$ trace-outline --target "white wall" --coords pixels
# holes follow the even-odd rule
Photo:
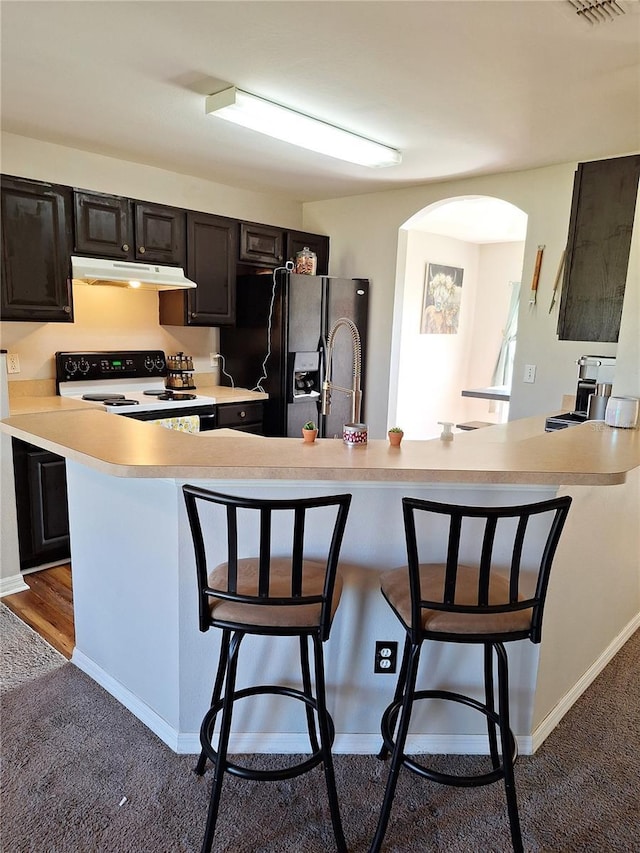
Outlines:
[[[560,407],[562,395],[575,393],[577,372],[575,362],[577,356],[594,351],[593,343],[558,341],[556,333],[558,306],[549,314],[552,287],[567,237],[575,162],[533,170],[464,179],[346,198],[304,204],[304,229],[331,234],[331,267],[346,276],[370,277],[370,345],[367,368],[368,375],[380,378],[374,394],[368,394],[366,414],[372,437],[380,437],[386,432],[395,288],[402,281],[396,270],[398,256],[402,262],[405,249],[399,237],[399,228],[413,215],[434,202],[459,196],[486,195],[504,199],[524,211],[529,217],[523,264],[523,298],[519,318],[519,340],[515,366],[510,419],[546,412]],[[639,346],[640,316],[638,309],[640,228],[636,226],[620,335],[618,364],[614,392],[640,395]],[[529,311],[527,300],[538,244],[545,244],[538,296],[538,305]],[[537,364],[536,384],[524,384],[521,380],[524,363]],[[600,344],[596,351],[605,355],[616,354],[616,344]]]
[[[464,422],[470,420],[484,420],[497,423],[506,420],[507,407],[490,401],[461,397],[462,389],[490,386],[507,316],[511,292],[509,281],[520,280],[524,243],[510,243],[481,245],[412,229],[406,236],[406,248],[401,292],[396,301],[393,332],[395,349],[398,353],[397,365],[391,369],[391,397],[389,405],[389,421],[403,425],[407,439],[426,439],[438,436],[441,430],[438,421]],[[429,262],[446,264],[464,269],[458,334],[453,335],[420,334],[420,326],[426,268]],[[394,390],[394,378],[397,374],[398,380]]]
[[[129,197],[296,229],[302,228],[302,210],[300,204],[274,194],[267,195],[234,188],[148,166],[3,133],[1,139],[1,168],[3,173]],[[170,353],[181,350],[194,356],[194,368],[200,372],[209,371],[209,353],[218,349],[218,330],[160,326],[158,316],[158,294],[154,292],[137,292],[116,288],[74,285],[75,323],[0,322],[0,337],[3,347],[19,356],[21,373],[9,377],[10,381],[54,378],[53,354],[58,350],[108,348],[158,348]]]
[[[477,287],[479,254],[477,245],[452,238],[411,230],[408,235],[401,326],[394,331],[401,336],[397,407],[396,417],[391,419],[403,426],[408,439],[423,439],[435,437],[441,432],[438,421],[457,421],[460,413],[460,391],[466,385],[473,332]],[[421,322],[426,264],[430,262],[462,268],[464,272],[458,331],[455,335],[421,334]]]

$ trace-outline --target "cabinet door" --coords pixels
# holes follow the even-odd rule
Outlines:
[[[171,325],[217,326],[234,324],[235,320],[235,260],[237,253],[237,221],[204,213],[187,212],[187,274],[197,285],[196,290],[182,291],[164,291],[159,294],[160,324]]]
[[[71,236],[72,232],[71,211],[71,193],[68,188],[32,181],[3,177],[1,191],[2,233],[2,270],[1,309],[2,319],[43,322],[73,322],[70,270]]]
[[[50,553],[69,552],[69,532],[65,459],[45,450],[35,449],[27,452],[27,465],[30,495],[32,547],[34,556],[45,557]]]
[[[285,234],[285,259],[292,261],[295,265],[296,254],[307,247],[317,255],[317,262],[316,275],[328,275],[329,263],[329,236],[320,235],[297,231],[287,231]]]
[[[561,340],[612,342],[618,341],[640,171],[640,155],[578,164],[575,180],[558,326],[558,335]]]
[[[143,202],[134,202],[135,226],[135,260],[168,265],[177,265],[184,268],[186,261],[186,214],[184,210]]]
[[[75,238],[75,252],[82,254],[108,258],[125,259],[133,258],[132,243],[132,232],[129,199],[122,197],[76,190],[74,194]]]
[[[281,265],[283,261],[283,230],[276,227],[251,223],[240,223],[240,246],[239,259],[244,262],[272,267]]]
[[[254,401],[250,402],[222,404],[217,406],[218,424],[218,428],[230,428],[242,431],[258,434],[262,434],[263,430],[263,403],[259,401]]]

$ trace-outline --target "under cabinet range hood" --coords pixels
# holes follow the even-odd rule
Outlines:
[[[183,268],[106,259],[72,256],[72,279],[74,283],[126,287],[149,290],[183,290],[196,288],[196,283],[184,276]]]

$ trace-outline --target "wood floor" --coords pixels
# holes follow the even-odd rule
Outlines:
[[[69,660],[75,644],[71,574],[71,566],[66,564],[24,575],[24,580],[30,589],[2,598],[2,602],[23,621],[35,630],[41,636]]]

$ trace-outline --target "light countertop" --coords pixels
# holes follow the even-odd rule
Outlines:
[[[589,422],[567,429],[545,434],[543,415],[454,435],[453,442],[404,440],[400,448],[391,448],[386,440],[371,440],[365,447],[346,447],[340,439],[321,439],[310,445],[297,438],[265,438],[212,431],[193,435],[95,410],[60,410],[54,412],[21,414],[1,422],[2,430],[67,458],[117,477],[165,478],[301,480],[497,484],[608,485],[625,482],[627,473],[640,465],[640,430],[613,429],[600,422]]]
[[[505,386],[492,386],[480,388],[462,390],[461,396],[501,401],[506,402],[510,402],[510,390]]]
[[[24,414],[94,409],[101,404],[62,397],[55,395],[53,388],[46,387],[27,389],[37,393],[21,393],[14,386],[28,383],[10,383],[9,387],[10,395],[10,412],[12,416]],[[268,399],[268,394],[261,392],[252,391],[245,389],[211,385],[197,387],[197,395],[210,398],[218,404],[247,402]],[[36,392],[42,389],[44,393]]]

